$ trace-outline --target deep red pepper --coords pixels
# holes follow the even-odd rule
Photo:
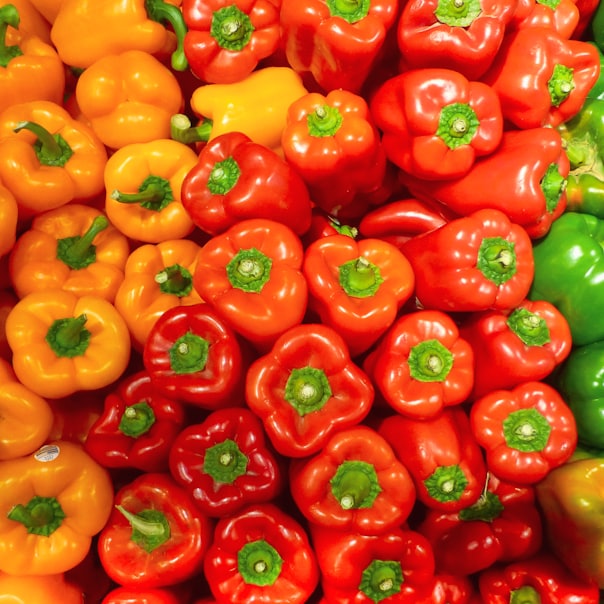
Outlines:
[[[265,442],[265,435],[260,420],[247,408],[227,408],[212,412],[200,423],[187,426],[176,438],[170,451],[170,471],[175,481],[187,491],[199,509],[205,514],[212,517],[220,517],[236,513],[247,504],[269,502],[279,494],[283,486],[282,467]]]
[[[580,19],[580,12],[575,0],[558,0],[554,2],[546,2],[539,0],[522,0],[519,4],[523,9],[517,10],[507,31],[512,31],[517,28],[530,27],[539,27],[552,28],[564,38],[571,38],[579,23]]]
[[[115,389],[106,396],[102,413],[90,427],[84,445],[85,449],[98,463],[108,468],[132,468],[147,472],[159,472],[168,470],[168,455],[172,443],[185,424],[185,413],[182,404],[161,394],[154,385],[148,372],[144,370],[124,376],[116,385]]]
[[[128,587],[117,587],[106,595],[100,604],[179,604],[180,601],[176,593],[166,588],[153,588],[143,589]]]

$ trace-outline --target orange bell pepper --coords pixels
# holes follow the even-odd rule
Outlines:
[[[18,207],[17,202],[13,194],[4,186],[0,182],[0,256],[4,256],[8,254],[12,248],[16,240],[18,219]]]
[[[53,441],[29,455],[3,462],[0,466],[0,571],[13,575],[53,575],[71,570],[84,559],[90,550],[92,539],[105,525],[113,508],[113,486],[108,472],[88,455],[81,446],[65,441]]]
[[[136,50],[158,56],[172,54],[172,67],[180,72],[187,69],[188,63],[183,51],[183,41],[187,29],[180,8],[180,0],[62,0],[61,5],[53,21],[51,32],[51,38],[63,62],[71,66],[86,68],[90,66],[101,58],[131,50]],[[165,22],[169,22],[170,28],[166,28]],[[35,0],[39,2],[49,0]]]
[[[106,196],[105,209],[109,219],[124,234],[134,240],[146,243],[157,243],[171,239],[180,239],[189,235],[195,226],[189,214],[181,202],[181,189],[184,178],[197,162],[197,153],[190,147],[182,143],[168,139],[158,139],[150,142],[128,145],[117,150],[109,159],[105,169],[105,180]]]
[[[65,72],[64,65],[53,47],[38,36],[28,33],[20,24],[20,12],[14,4],[6,4],[0,7],[0,88],[3,92],[0,96],[0,112],[14,104],[39,100],[47,100],[60,104],[65,90]]]
[[[142,351],[148,334],[157,320],[165,311],[176,306],[195,304],[203,302],[193,285],[193,276],[197,263],[197,258],[200,246],[190,238],[164,241],[157,244],[144,244],[133,251],[128,258],[125,268],[125,277],[116,295],[115,306],[122,315],[128,326],[134,348]]]
[[[109,301],[94,295],[77,296],[71,292],[60,290],[46,290],[28,294],[13,307],[6,320],[7,338],[13,354],[12,359],[14,371],[21,382],[40,396],[51,399],[64,397],[79,391],[93,390],[107,386],[119,378],[127,367],[130,359],[130,340],[127,325],[118,311]]]
[[[107,158],[107,150],[91,129],[72,118],[63,107],[50,101],[33,101],[14,105],[0,113],[0,179],[16,198],[20,218],[27,218],[73,201],[83,201],[94,197],[104,190],[103,173]]]
[[[0,594],[2,594],[0,601],[4,604],[47,604],[51,602],[59,602],[63,604],[84,604],[85,600],[82,591],[75,585],[67,581],[63,573],[43,576],[37,575],[19,575],[15,576],[0,572]]]
[[[124,269],[130,250],[128,238],[108,221],[107,217],[99,210],[86,205],[72,203],[39,215],[33,219],[30,227],[20,235],[9,255],[9,271],[13,288],[19,299],[35,291],[54,289],[62,289],[78,295],[96,295],[112,302],[124,276]]]
[[[75,88],[76,101],[82,115],[105,145],[111,149],[118,149],[129,144],[170,138],[171,116],[181,111],[184,105],[183,94],[174,73],[151,54],[138,49],[105,56],[97,60],[80,75]]]
[[[18,12],[19,16],[19,23],[18,30],[23,34],[36,36],[47,44],[52,46],[50,35],[50,23],[34,4],[31,0],[10,0],[10,4],[14,5]],[[36,0],[37,3],[42,0]],[[9,26],[9,31],[12,29]]]

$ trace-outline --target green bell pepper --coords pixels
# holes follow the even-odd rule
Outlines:
[[[604,339],[604,220],[592,215],[578,212],[564,212],[552,225],[549,232],[542,238],[533,243],[534,277],[528,296],[532,300],[546,300],[555,306],[566,319],[569,325],[574,346],[582,346]]]

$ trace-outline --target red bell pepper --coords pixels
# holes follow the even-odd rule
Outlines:
[[[508,122],[521,129],[549,126],[555,127],[576,115],[582,106],[589,91],[598,79],[600,68],[599,54],[595,46],[583,41],[566,39],[553,29],[541,27],[526,27],[511,33],[506,37],[492,65],[481,79],[499,95],[504,117]]]
[[[510,562],[531,557],[539,551],[543,541],[543,530],[540,512],[536,504],[534,489],[529,486],[521,486],[501,481],[493,475],[488,475],[486,487],[479,498],[474,504],[459,511],[450,513],[429,509],[416,529],[429,540],[434,551],[437,572],[455,575],[471,575],[501,562]]]
[[[268,503],[248,506],[238,514],[220,519],[215,528],[212,543],[205,557],[204,569],[211,591],[219,604],[230,604],[234,602],[261,604],[304,604],[317,587],[319,581],[317,562],[306,531],[300,523],[277,506]]]
[[[178,604],[181,602],[175,592],[171,591],[167,588],[149,588],[141,589],[133,587],[117,587],[106,595],[100,604]]]
[[[459,3],[454,0],[411,0],[404,5],[397,27],[397,39],[402,61],[402,69],[411,69],[441,67],[456,71],[472,80],[480,79],[490,66],[498,54],[510,21],[514,16],[517,4],[516,0],[469,0]]]
[[[413,267],[416,278],[415,294],[419,302],[424,308],[442,310],[448,312],[470,312],[489,309],[505,309],[514,308],[527,297],[534,274],[534,264],[531,239],[524,228],[511,222],[505,214],[496,209],[484,209],[451,221],[441,227],[412,238],[403,245],[402,250]]]
[[[580,17],[580,12],[576,2],[573,0],[558,0],[554,2],[546,2],[542,0],[521,0],[522,10],[517,10],[512,21],[508,27],[508,32],[512,31],[519,28],[538,27],[550,28],[556,31],[562,37],[568,39],[572,37],[579,23]]]
[[[374,388],[372,382],[362,369],[352,361],[346,344],[337,331],[324,324],[303,324],[290,329],[279,338],[269,353],[259,357],[251,364],[246,377],[246,402],[249,407],[261,420],[270,440],[278,452],[287,457],[306,457],[319,451],[336,431],[359,424],[369,414],[374,398]]]
[[[321,589],[329,602],[347,602],[351,604],[369,604],[384,601],[391,602],[414,602],[413,597],[433,581],[435,568],[432,547],[428,540],[418,532],[402,527],[396,527],[380,535],[369,536],[351,532],[310,525],[311,538],[321,574]]]
[[[415,489],[407,468],[396,457],[391,445],[370,426],[360,425],[334,433],[318,454],[306,458],[293,460],[290,466],[290,489],[294,500],[300,511],[308,521],[321,526],[356,532],[365,535],[375,535],[386,532],[406,521],[415,503]]]
[[[347,90],[337,89],[324,95],[318,92],[309,92],[292,103],[288,109],[286,123],[281,136],[281,144],[285,159],[302,177],[306,183],[313,202],[326,212],[339,218],[358,218],[373,203],[384,201],[391,193],[385,185],[388,166],[384,149],[380,141],[380,137],[365,98]],[[381,191],[382,199],[378,199]]]
[[[311,219],[311,202],[306,183],[293,167],[274,151],[238,131],[233,131],[215,137],[201,148],[197,163],[184,178],[181,191],[183,204],[196,226],[205,232],[214,235],[221,233],[242,220],[254,218],[269,218],[286,225],[300,235],[309,230]]]
[[[157,392],[167,397],[208,410],[241,404],[243,396],[244,370],[247,362],[235,332],[209,305],[202,303],[174,307],[164,312],[153,325],[144,344],[143,363]]]
[[[175,481],[188,492],[198,508],[207,516],[220,517],[236,513],[247,504],[270,502],[280,493],[283,483],[280,463],[265,442],[265,435],[260,420],[246,408],[228,408],[211,412],[201,423],[188,425],[176,438],[170,451],[170,471]]]
[[[533,239],[543,236],[547,233],[553,221],[563,213],[567,206],[566,186],[570,164],[562,143],[561,135],[554,128],[533,128],[524,130],[509,130],[504,133],[499,146],[493,153],[477,160],[467,174],[459,178],[437,181],[429,181],[403,172],[400,178],[412,195],[429,204],[438,203],[460,216],[465,216],[482,209],[493,208],[503,212],[514,223],[523,226]],[[495,172],[498,178],[492,178]]]
[[[315,206],[312,212],[311,225],[308,231],[302,237],[302,241],[305,249],[313,242],[318,239],[336,234],[346,235],[354,239],[358,234],[358,230],[355,226],[344,223]]]
[[[496,389],[509,389],[528,381],[540,381],[549,376],[570,354],[572,343],[570,328],[565,317],[555,306],[544,300],[525,300],[515,308],[510,310],[488,310],[471,314],[461,322],[460,329],[461,336],[470,344],[474,352],[474,383],[470,399],[476,399]]]
[[[396,456],[408,470],[415,484],[418,499],[429,508],[444,512],[456,512],[473,504],[479,499],[486,481],[487,471],[482,451],[472,433],[469,418],[465,410],[460,407],[451,407],[445,409],[433,419],[419,420],[407,418],[399,414],[387,416],[379,423],[378,432],[393,448]]]
[[[483,604],[506,604],[510,603],[545,604],[597,604],[600,600],[600,593],[596,585],[577,578],[554,556],[546,551],[542,551],[529,559],[487,569],[478,574],[478,585]]]
[[[279,3],[272,0],[183,0],[182,12],[187,29],[183,42],[184,53],[193,74],[202,81],[210,83],[226,84],[240,81],[252,73],[260,61],[272,55],[279,48],[280,38]]]
[[[119,489],[115,496],[115,507],[107,523],[98,536],[98,549],[102,565],[109,577],[119,585],[128,587],[153,588],[175,585],[196,575],[201,571],[204,557],[212,539],[212,526],[209,518],[198,510],[193,500],[185,490],[176,484],[168,474],[158,473],[144,473]]]
[[[304,253],[301,241],[289,227],[270,219],[250,219],[240,221],[221,234],[215,236],[202,246],[199,252],[193,278],[194,287],[204,301],[209,304],[234,330],[259,349],[264,350],[269,349],[279,336],[288,329],[302,322],[307,308],[307,283],[301,271]]]
[[[296,72],[309,73],[322,89],[327,92],[338,89],[359,93],[374,67],[378,63],[390,30],[395,24],[399,11],[399,0],[368,0],[364,2],[343,3],[327,2],[323,0],[308,0],[303,3],[296,0],[282,0],[280,15],[284,48],[287,61]]]
[[[492,153],[500,143],[503,131],[503,116],[498,96],[491,88],[482,82],[470,81],[456,70],[434,67],[406,71],[385,81],[372,96],[370,104],[371,112],[376,125],[382,133],[382,141],[388,159],[404,171],[426,179],[448,179],[462,176],[469,171],[477,158]]]
[[[105,397],[103,411],[90,427],[84,445],[88,454],[100,464],[108,468],[131,468],[146,472],[159,472],[168,470],[168,455],[172,443],[185,424],[185,412],[181,403],[163,396],[155,387],[149,374],[142,370],[123,377],[111,392]]]
[[[570,458],[577,444],[577,430],[573,413],[557,390],[543,382],[534,381],[523,383],[510,390],[495,390],[475,401],[471,406],[470,415],[471,428],[476,440],[484,450],[488,469],[501,479],[518,484],[535,484],[546,476],[552,469],[561,465]]]
[[[416,419],[426,419],[436,417],[446,407],[464,402],[472,390],[474,378],[474,355],[470,344],[460,336],[457,325],[451,316],[441,311],[420,310],[402,314],[393,324],[365,360],[364,367],[385,400],[398,413]]]
[[[318,239],[306,248],[303,269],[309,288],[309,309],[317,314],[323,323],[335,329],[345,341],[353,358],[365,352],[381,337],[394,321],[399,311],[410,298],[414,288],[414,275],[410,264],[401,252],[394,245],[376,238],[367,238],[357,241],[348,236],[338,234]]]

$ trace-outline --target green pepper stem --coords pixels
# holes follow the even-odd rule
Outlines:
[[[508,328],[527,346],[543,346],[550,342],[550,331],[546,320],[525,308],[515,308],[509,315],[506,321]]]
[[[184,114],[179,114],[172,115],[170,123],[171,138],[176,141],[188,145],[201,142],[207,142],[210,137],[213,125],[213,120],[203,117],[198,126],[193,127],[189,118]]]
[[[178,6],[170,4],[164,0],[145,0],[145,8],[150,19],[159,23],[168,22],[171,26],[176,37],[177,45],[171,57],[171,67],[177,71],[185,71],[188,67],[188,62],[184,50],[184,39],[188,29],[182,12]]]
[[[178,264],[175,264],[170,266],[166,267],[155,275],[155,280],[158,284],[162,293],[175,295],[179,297],[183,297],[189,295],[193,289],[192,276],[188,269]]]
[[[248,542],[244,544],[238,553],[238,570],[242,578],[245,583],[260,586],[269,586],[274,584],[281,573],[283,564],[283,560],[275,548],[266,541],[262,539],[254,541]]]
[[[366,17],[369,11],[371,4],[371,0],[325,0],[331,16],[336,16],[341,18],[350,23],[355,23]]]
[[[14,4],[6,4],[0,8],[0,67],[7,67],[11,59],[22,55],[22,49],[17,45],[7,46],[6,41],[6,36],[8,25],[18,30],[20,22],[20,16],[18,10]]]
[[[59,144],[53,135],[43,126],[37,123],[29,121],[22,121],[17,123],[13,132],[17,133],[23,130],[27,130],[33,133],[37,138],[41,146],[42,151],[47,158],[58,158],[62,155],[62,150]]]
[[[216,484],[232,484],[238,478],[246,474],[248,465],[248,458],[240,449],[236,442],[231,439],[227,439],[206,449],[204,456],[203,471],[210,476]]]
[[[171,535],[170,526],[164,513],[158,510],[152,509],[147,509],[143,510],[137,514],[133,514],[120,505],[115,505],[116,509],[127,519],[132,528],[132,534],[131,539],[148,553],[167,542]]]
[[[118,428],[120,432],[129,437],[136,438],[148,432],[155,423],[156,419],[152,407],[144,400],[126,407],[122,415]]]
[[[528,585],[526,585],[510,592],[509,604],[541,604],[542,600],[539,594],[535,588]]]
[[[70,358],[83,355],[87,349],[90,342],[91,334],[85,327],[87,319],[86,314],[82,314],[77,317],[70,317],[55,320],[48,329],[45,339],[55,354],[59,357],[65,357]]]
[[[20,523],[26,528],[28,533],[48,537],[59,528],[66,516],[58,500],[53,497],[46,497],[34,496],[26,505],[18,504],[11,509],[7,515],[8,519]]]
[[[366,462],[360,461],[343,461],[338,467],[336,472],[330,481],[331,489],[333,495],[339,503],[343,510],[347,510],[371,507],[379,494],[382,490],[374,466]]]
[[[109,222],[105,215],[98,215],[93,220],[89,228],[83,235],[79,236],[64,238],[57,241],[57,258],[74,270],[84,268],[94,262],[96,258],[95,248],[93,241],[97,235],[109,226]]]

